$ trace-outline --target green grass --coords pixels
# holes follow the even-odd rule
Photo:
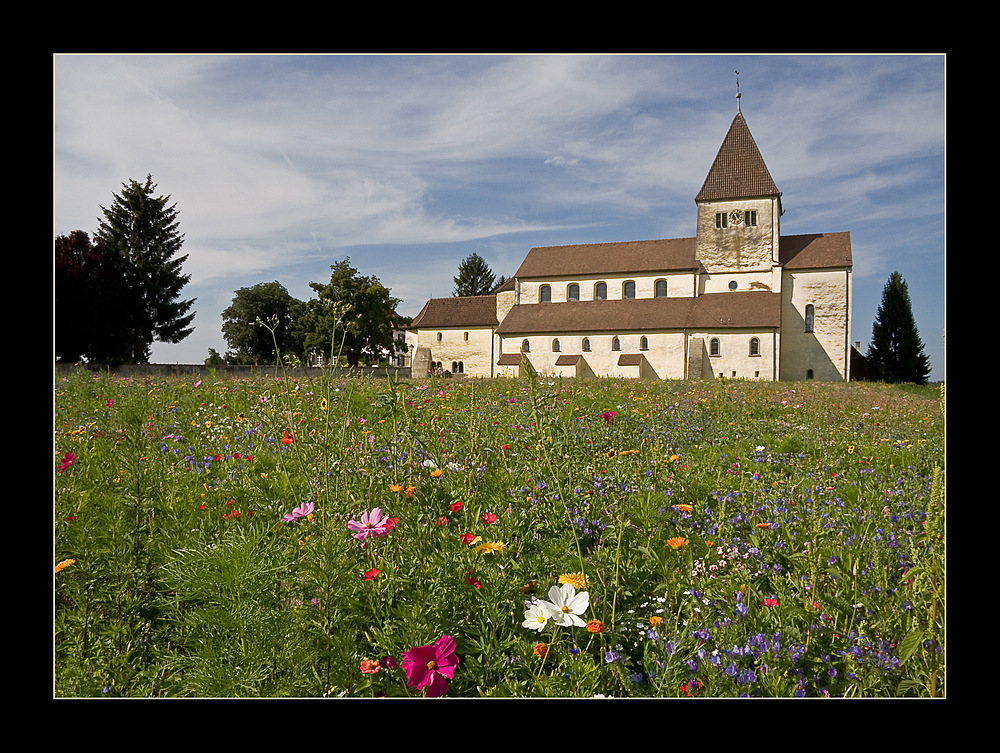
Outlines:
[[[363,379],[118,379],[79,371],[55,383],[54,561],[65,564],[54,575],[54,694],[69,697],[249,697],[420,696],[401,667],[404,653],[450,634],[460,660],[446,694],[453,697],[628,696],[910,697],[944,695],[944,390],[872,384],[527,380],[401,382]],[[586,580],[588,627],[523,627],[527,607],[570,573]],[[398,522],[387,536],[358,542],[346,525],[376,506]],[[283,516],[310,502],[312,515],[284,523]],[[362,672],[362,661],[383,659],[378,671]]]

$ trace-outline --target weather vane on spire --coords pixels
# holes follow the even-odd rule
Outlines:
[[[735,71],[737,78],[736,82],[737,84],[737,91],[736,96],[738,108],[738,112],[741,113],[741,108],[740,103],[741,95],[739,87],[739,70]]]

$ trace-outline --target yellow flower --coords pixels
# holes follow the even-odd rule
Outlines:
[[[677,549],[684,547],[688,542],[687,538],[679,537],[673,537],[665,542],[670,548]]]
[[[481,553],[488,554],[505,550],[505,545],[501,542],[483,542],[476,547],[476,550]]]
[[[326,398],[323,398],[320,403],[320,408],[323,410],[327,410],[328,406],[328,402]]]
[[[57,573],[75,563],[75,559],[66,559],[55,565],[54,572]]]
[[[558,581],[561,584],[568,583],[578,590],[583,589],[587,584],[587,579],[584,573],[576,572],[560,574]]]

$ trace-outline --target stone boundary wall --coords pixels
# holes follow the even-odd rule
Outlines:
[[[258,378],[262,377],[317,378],[327,375],[335,377],[366,376],[377,378],[384,378],[390,373],[399,378],[410,378],[411,368],[360,367],[353,369],[327,369],[320,367],[294,367],[221,365],[209,366],[202,364],[125,364],[117,366],[81,363],[76,364],[55,362],[55,376],[63,376],[79,369],[102,373],[108,373],[119,378],[154,376],[195,376],[208,377],[214,373],[216,377],[229,378]]]

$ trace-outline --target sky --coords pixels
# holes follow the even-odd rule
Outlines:
[[[104,211],[128,182],[152,176],[157,196],[168,196],[177,209],[189,282],[180,297],[195,300],[194,332],[179,344],[153,343],[153,363],[202,364],[211,348],[223,354],[222,315],[238,289],[276,280],[300,301],[316,297],[309,283],[329,283],[332,265],[347,257],[361,275],[377,277],[400,301],[398,313],[414,317],[430,297],[450,297],[460,261],[476,252],[497,275],[512,276],[531,247],[695,236],[696,196],[739,107],[783,198],[782,235],[850,231],[853,255],[852,339],[866,352],[885,283],[895,270],[907,281],[916,323],[936,381],[945,379],[945,55],[919,55],[431,55],[53,55],[53,238],[81,229],[93,237]]]

